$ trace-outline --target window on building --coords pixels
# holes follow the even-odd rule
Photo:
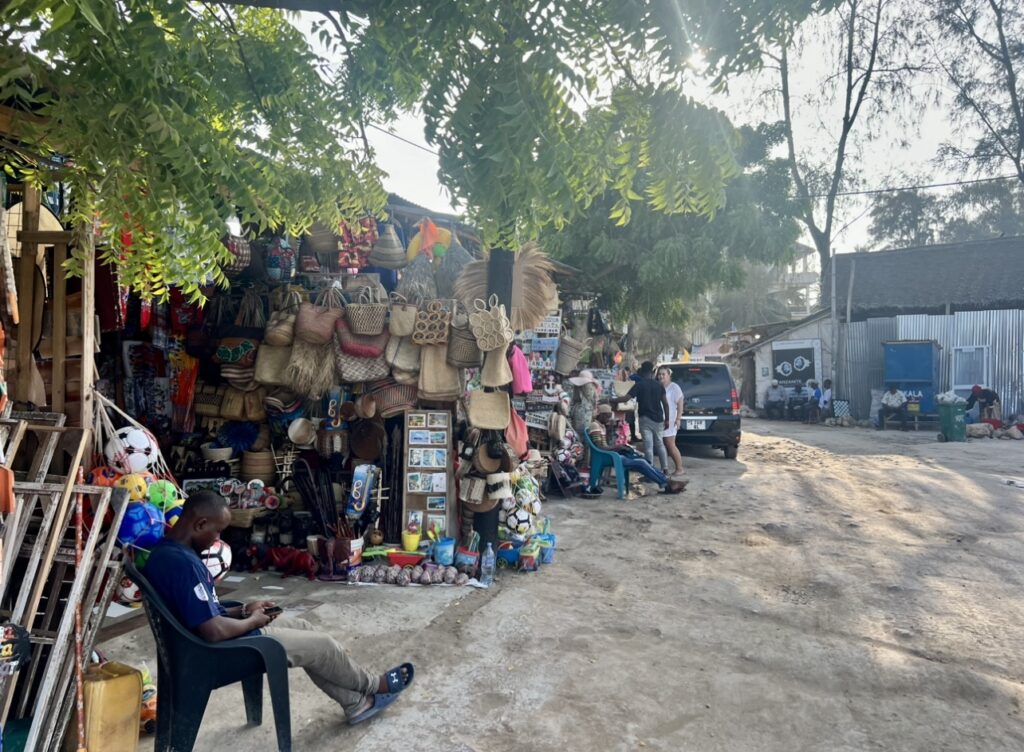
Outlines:
[[[952,373],[952,388],[958,391],[969,390],[974,384],[987,385],[989,381],[989,348],[985,346],[965,346],[953,348]]]

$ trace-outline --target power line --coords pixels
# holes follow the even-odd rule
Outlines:
[[[1018,179],[1018,175],[1008,175],[995,177],[937,183],[912,185],[908,186],[838,192],[836,196],[873,195],[878,194],[896,192],[968,185],[1007,180]],[[808,198],[827,198],[829,194],[811,194]]]
[[[970,185],[1019,179],[1016,174],[986,178],[954,181],[872,189],[844,191],[835,193],[837,197],[865,195],[875,195],[889,193]],[[374,124],[368,124],[371,128],[434,156],[439,157],[439,153],[423,145],[401,136]],[[829,194],[811,194],[807,197],[811,199],[827,198]]]
[[[415,142],[376,125],[374,124],[369,124],[369,127],[382,133],[390,136],[409,145],[413,146],[434,156],[439,157],[438,153],[421,144]]]

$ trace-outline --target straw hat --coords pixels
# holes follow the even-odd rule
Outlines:
[[[585,369],[580,371],[579,375],[568,379],[568,382],[574,386],[582,386],[589,383],[594,384],[599,384],[599,382],[590,370]]]
[[[307,418],[298,418],[289,425],[287,433],[288,437],[296,446],[305,447],[312,446],[316,439],[316,428],[312,421]]]

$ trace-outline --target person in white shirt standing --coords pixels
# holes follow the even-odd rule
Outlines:
[[[671,369],[663,367],[658,370],[658,379],[665,388],[669,408],[668,423],[668,428],[662,432],[662,437],[666,450],[672,461],[674,469],[670,476],[682,475],[683,471],[683,465],[680,451],[676,443],[676,436],[681,423],[684,405],[684,395],[680,386],[672,380],[672,374]]]
[[[831,379],[824,379],[822,393],[819,402],[819,407],[820,415],[827,417],[835,417],[831,415],[833,394]]]
[[[878,422],[877,429],[880,430],[884,429],[884,422],[886,417],[890,415],[895,415],[899,417],[901,426],[901,430],[907,431],[908,412],[907,407],[908,401],[906,395],[898,388],[896,384],[890,384],[887,392],[884,393],[881,399],[881,406],[878,413]]]

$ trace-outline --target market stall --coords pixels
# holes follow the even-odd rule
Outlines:
[[[574,443],[571,433],[551,417],[566,412],[560,380],[574,369],[583,345],[562,329],[552,262],[533,244],[516,254],[510,307],[487,294],[486,263],[464,247],[473,237],[423,218],[416,224],[368,219],[334,232],[318,225],[306,236],[225,237],[235,261],[225,269],[231,285],[207,288],[208,301],[200,308],[173,289],[167,305],[126,304],[124,329],[105,338],[100,360],[107,386],[121,384],[122,405],[114,388],[103,401],[113,420],[98,426],[104,453],[88,477],[92,483],[126,488],[132,497],[119,538],[139,566],[146,564],[147,550],[176,519],[184,496],[198,489],[211,489],[228,499],[233,518],[220,546],[206,555],[212,572],[271,570],[339,583],[462,584],[482,574],[478,515],[498,512],[493,548],[499,566],[531,571],[552,558],[555,538],[541,508],[551,458]],[[126,581],[117,596],[126,605],[139,599],[136,588]],[[148,459],[167,458],[158,468]]]

